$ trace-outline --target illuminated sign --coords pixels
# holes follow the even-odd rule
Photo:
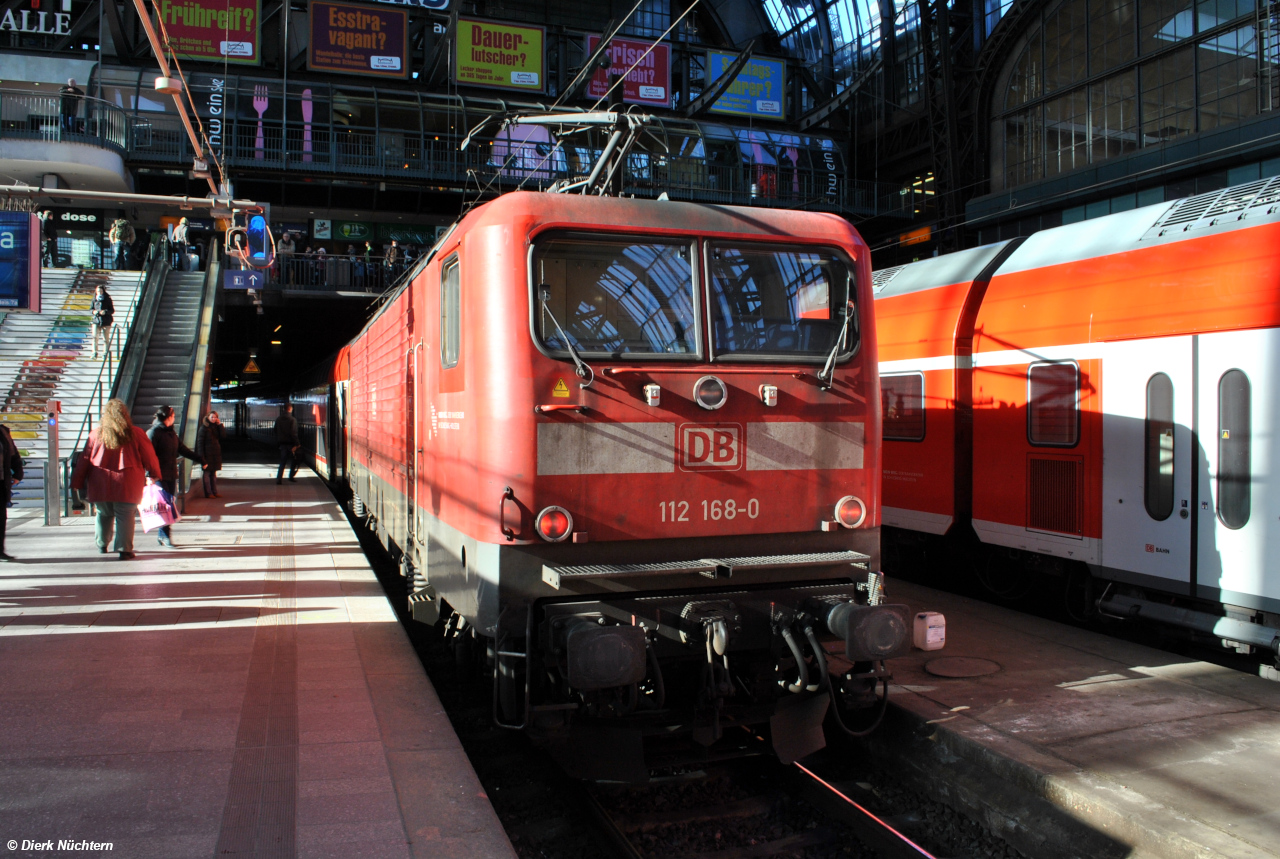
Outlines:
[[[257,65],[261,61],[259,57],[261,5],[260,0],[158,0],[157,6],[172,48],[180,58]]]
[[[71,0],[54,0],[60,10],[40,9],[41,0],[33,0],[31,9],[6,9],[0,19],[0,31],[9,31],[41,35],[68,35],[71,27]]]
[[[604,97],[608,89],[609,74],[626,75],[623,87],[625,103],[641,104],[668,108],[671,100],[670,73],[671,65],[669,44],[660,42],[656,44],[646,42],[615,38],[611,42],[606,55],[611,63],[608,70],[598,70],[588,85],[587,94],[592,98]],[[596,51],[601,39],[599,35],[589,35],[586,51],[590,57]]]
[[[308,70],[357,74],[404,79],[408,76],[408,53],[407,48],[408,12],[400,9],[385,9],[316,0],[310,3],[310,36],[308,59]]]
[[[751,58],[746,64],[729,87],[710,109],[711,112],[754,117],[785,119],[785,63],[781,61]],[[709,51],[706,74],[708,82],[717,80],[736,59],[735,54]]]
[[[459,18],[457,24],[455,67],[455,82],[459,84],[538,92],[543,92],[545,75],[544,58],[545,28],[539,27],[516,26],[475,19]]]
[[[40,222],[35,214],[21,212],[0,212],[0,307],[18,309],[33,309],[39,312],[40,276]]]

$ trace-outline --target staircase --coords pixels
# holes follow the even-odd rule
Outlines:
[[[206,274],[202,272],[174,272],[167,274],[132,408],[132,417],[135,425],[144,428],[150,427],[155,410],[161,405],[171,405],[178,417],[177,425],[182,427],[187,399],[192,379],[192,363],[197,347],[200,309]]]
[[[0,321],[0,391],[5,392],[0,421],[9,427],[24,464],[24,479],[13,488],[14,508],[43,507],[44,499],[42,468],[47,457],[47,429],[44,423],[45,402],[53,397],[62,401],[59,456],[68,458],[90,405],[96,410],[101,406],[94,389],[109,395],[114,373],[118,372],[120,351],[133,321],[144,273],[64,269],[42,270],[41,313],[11,312]],[[110,364],[104,368],[105,355],[93,360],[91,305],[97,284],[105,284],[115,307]]]

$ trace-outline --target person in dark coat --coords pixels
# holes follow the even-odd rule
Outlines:
[[[63,128],[64,132],[73,133],[77,131],[77,115],[85,94],[76,84],[75,79],[69,79],[66,85],[59,90],[60,96],[60,110]]]
[[[0,560],[7,561],[15,560],[12,556],[6,553],[4,546],[4,534],[7,524],[7,511],[12,493],[12,486],[23,478],[23,464],[18,451],[7,426],[0,424]]]
[[[87,500],[96,506],[95,542],[100,553],[106,554],[114,529],[115,547],[121,560],[132,560],[137,507],[142,498],[146,479],[159,479],[161,470],[154,450],[143,430],[133,425],[126,405],[120,399],[111,399],[104,405],[98,427],[93,430],[78,460],[71,479],[71,488],[85,491]]]
[[[280,414],[274,426],[275,437],[280,451],[280,457],[276,483],[281,485],[284,470],[287,463],[290,471],[288,478],[290,482],[296,482],[295,478],[298,468],[296,457],[296,451],[300,445],[298,433],[297,422],[292,413],[294,407],[289,402],[281,406]]]
[[[43,244],[42,251],[42,266],[49,268],[56,268],[57,254],[57,226],[56,221],[51,211],[45,210],[39,214],[41,232]]]
[[[184,444],[173,429],[176,416],[172,408],[164,404],[157,409],[151,426],[146,433],[151,442],[160,465],[160,478],[159,482],[163,489],[176,499],[178,483],[178,457],[183,456],[194,462],[201,462],[197,454]],[[157,538],[159,545],[169,548],[175,548],[171,538],[171,525],[164,525],[157,530]]]
[[[222,443],[225,437],[225,430],[216,411],[212,411],[203,419],[195,450],[203,463],[202,480],[205,497],[220,497],[217,491],[216,475],[222,466]]]
[[[98,357],[99,340],[102,341],[104,353],[110,353],[110,334],[113,321],[114,307],[113,302],[104,284],[100,283],[96,286],[95,295],[91,306],[93,330],[93,359]]]

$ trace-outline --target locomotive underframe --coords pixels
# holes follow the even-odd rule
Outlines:
[[[686,740],[684,755],[703,760],[745,753],[769,724],[774,750],[788,760],[820,748],[829,695],[816,686],[789,693],[801,669],[780,632],[787,626],[805,649],[800,627],[807,620],[827,642],[834,638],[804,610],[818,598],[867,603],[866,575],[879,569],[880,528],[727,537],[554,544],[525,542],[489,543],[471,538],[424,510],[417,510],[417,533],[410,535],[404,494],[353,462],[359,501],[366,506],[382,541],[401,562],[421,607],[424,597],[435,603],[427,618],[447,606],[485,639],[494,681],[494,714],[497,724],[525,731],[556,749],[567,769],[584,777],[640,778],[655,748]],[[569,621],[644,628],[646,659],[653,658],[639,684],[583,691],[564,683],[562,644],[555,625]],[[544,567],[679,562],[711,557],[782,556],[850,551],[866,556],[862,562],[735,572],[730,578],[683,571],[564,579],[556,589],[544,579]],[[888,675],[881,663],[844,661],[838,648],[832,659],[833,681],[845,704],[853,708],[874,706],[876,683]],[[686,620],[680,615],[690,604],[727,603],[733,617],[725,650],[709,660],[706,619]],[[733,667],[720,678],[718,691],[707,687],[708,663]],[[667,699],[655,708],[653,684],[662,675]],[[801,661],[816,662],[811,646]]]

